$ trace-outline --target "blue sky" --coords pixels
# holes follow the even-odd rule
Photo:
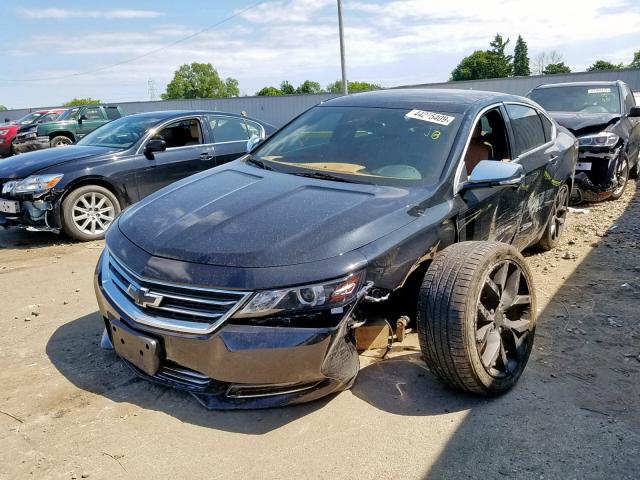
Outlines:
[[[241,93],[251,95],[265,85],[278,85],[284,78],[296,84],[310,78],[326,85],[340,77],[335,0],[268,0],[234,18],[187,41],[169,45],[250,6],[258,0],[218,0],[90,1],[24,1],[4,4],[0,24],[4,44],[0,52],[0,103],[12,108],[57,105],[73,97],[89,96],[110,102],[149,100],[148,81],[153,80],[158,96],[181,63],[211,62],[223,77],[231,76],[239,80]],[[450,0],[446,2],[426,0],[343,0],[349,79],[376,82],[385,86],[444,81],[461,58],[474,50],[486,48],[496,31],[513,40],[520,34],[527,40],[531,59],[543,51],[557,50],[574,71],[583,70],[597,59],[629,63],[635,50],[640,50],[640,3],[636,0],[482,0]],[[162,50],[149,56],[145,53],[165,46]],[[103,67],[124,62],[111,68]]]

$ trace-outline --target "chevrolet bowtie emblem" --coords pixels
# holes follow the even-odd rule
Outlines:
[[[127,290],[127,292],[137,305],[143,308],[152,307],[158,307],[161,303],[163,299],[163,296],[152,293],[147,288],[130,285]]]

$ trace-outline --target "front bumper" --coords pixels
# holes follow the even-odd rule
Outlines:
[[[111,342],[114,338],[114,326],[142,339],[153,339],[158,345],[159,367],[148,373],[128,360],[124,360],[138,375],[151,381],[190,392],[208,409],[247,409],[277,407],[311,401],[348,388],[352,385],[359,368],[359,360],[348,326],[350,308],[335,326],[315,328],[235,324],[228,320],[211,333],[197,334],[172,331],[136,321],[146,314],[146,309],[138,306],[132,300],[117,295],[109,285],[102,284],[102,270],[107,267],[103,256],[97,267],[94,284],[100,311]]]
[[[611,196],[613,192],[618,186],[616,175],[616,169],[621,157],[621,149],[618,148],[612,151],[600,152],[581,148],[579,152],[578,165],[576,168],[574,188],[574,196],[582,201],[599,201],[604,200]],[[585,167],[585,171],[580,169]]]
[[[48,137],[35,137],[37,138],[26,139],[22,139],[16,138],[13,145],[15,153],[24,153],[44,149],[50,148],[50,141]]]
[[[11,153],[11,138],[6,137],[8,138],[0,138],[0,156],[4,156],[12,154]]]
[[[19,201],[20,209],[18,213],[6,213],[0,212],[0,226],[5,228],[12,227],[24,228],[37,231],[47,231],[57,233],[61,230],[61,223],[58,194],[49,194],[43,199],[21,198],[8,198],[0,196],[2,198]]]

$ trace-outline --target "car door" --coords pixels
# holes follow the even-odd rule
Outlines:
[[[164,140],[167,146],[166,150],[147,155],[147,166],[139,170],[137,174],[137,180],[139,196],[143,198],[161,188],[185,177],[215,166],[214,149],[203,126],[202,117],[194,116],[173,120],[158,128],[157,132],[151,138]],[[143,153],[145,145],[140,148]]]
[[[79,123],[76,131],[77,141],[100,126],[106,123],[106,116],[104,110],[99,106],[87,106],[80,112]]]
[[[505,108],[501,105],[493,105],[479,114],[469,135],[461,163],[458,167],[458,179],[455,183],[455,187],[458,192],[455,198],[459,211],[457,218],[458,237],[460,241],[481,240],[493,240],[508,243],[512,242],[520,226],[523,201],[526,192],[519,187],[469,189],[460,191],[461,185],[479,162],[483,160],[500,161],[510,161],[512,144],[507,126]]]
[[[216,165],[220,165],[231,161],[245,154],[247,147],[247,142],[250,137],[249,131],[243,118],[216,114],[207,115],[207,120],[213,139],[215,147]]]
[[[531,106],[517,103],[507,103],[505,107],[508,115],[512,141],[513,161],[521,164],[525,172],[525,178],[521,188],[526,194],[522,197],[523,203],[522,219],[513,243],[519,248],[523,248],[535,241],[545,228],[559,185],[554,179],[554,170],[560,155],[560,150],[553,140],[555,127],[545,115]],[[545,135],[545,124],[548,131]]]

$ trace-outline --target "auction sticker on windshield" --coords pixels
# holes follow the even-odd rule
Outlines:
[[[588,94],[594,94],[607,93],[611,93],[611,89],[609,88],[596,88],[592,89],[588,89]]]
[[[426,111],[415,109],[408,112],[405,116],[405,118],[410,118],[442,125],[449,125],[455,118],[455,117],[433,112]]]

